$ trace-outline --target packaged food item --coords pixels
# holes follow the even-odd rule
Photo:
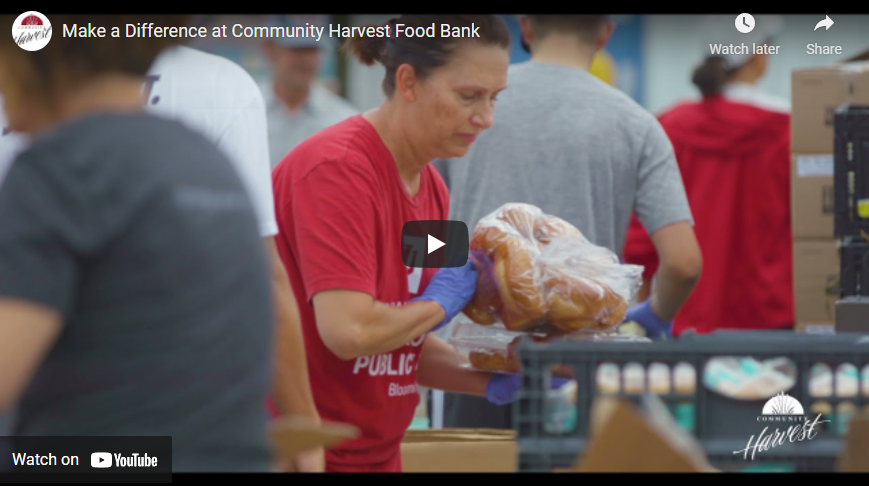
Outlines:
[[[770,398],[793,387],[796,382],[796,368],[793,362],[786,358],[779,358],[769,359],[761,362],[751,357],[739,357],[725,356],[712,358],[707,362],[704,372],[704,383],[708,389],[729,398],[740,400],[757,400]]]
[[[499,324],[484,326],[479,325],[460,315],[455,322],[452,334],[448,342],[456,348],[464,361],[463,365],[482,371],[509,373],[519,373],[521,366],[518,353],[519,347],[526,340],[539,343],[562,341],[585,342],[652,342],[648,339],[606,331],[583,330],[568,334],[558,335],[512,331]],[[566,366],[557,366],[550,371],[554,376],[565,377],[573,377],[573,370]]]
[[[689,363],[685,362],[681,362],[676,365],[673,373],[676,393],[682,395],[692,395],[696,393],[696,369]]]
[[[809,383],[809,394],[813,397],[829,397],[833,396],[832,373],[829,366],[823,363],[819,363],[812,366],[810,370]]]
[[[857,367],[851,364],[845,363],[838,367],[836,378],[836,397],[854,397],[858,396],[860,387],[860,377]]]
[[[474,229],[470,244],[470,254],[479,269],[477,291],[463,312],[475,323],[485,325],[501,322],[507,329],[526,331],[543,330],[548,333],[567,333],[581,329],[610,330],[620,324],[641,283],[642,266],[621,264],[616,254],[587,240],[578,229],[558,217],[548,215],[533,205],[518,203],[504,205],[481,220]]]
[[[847,434],[850,422],[858,412],[857,406],[853,403],[849,401],[839,403],[836,410],[835,428],[838,435],[844,436]]]
[[[833,408],[827,401],[818,401],[817,402],[813,402],[810,408],[811,416],[821,415],[821,419],[817,425],[817,429],[819,432],[828,428],[827,424],[832,420]]]
[[[864,397],[869,397],[869,365],[865,365],[863,369],[861,375],[861,385],[862,393]]]
[[[596,379],[598,392],[604,395],[614,395],[618,394],[621,388],[620,374],[620,370],[617,364],[613,363],[602,363],[597,367]]]
[[[822,363],[817,363],[810,369],[809,386],[809,392],[812,397],[856,397],[860,391],[860,374],[856,366],[846,363],[839,366],[836,371],[834,385],[833,373],[830,366]]]
[[[645,369],[641,363],[629,363],[624,366],[623,371],[624,385],[625,393],[633,395],[639,395],[644,393],[645,389]]]
[[[649,367],[648,373],[649,375],[649,383],[652,393],[660,395],[669,394],[671,389],[670,378],[670,371],[668,365],[661,363],[652,363]]]

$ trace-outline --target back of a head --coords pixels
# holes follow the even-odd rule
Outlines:
[[[389,29],[389,36],[363,36],[350,38],[343,47],[365,65],[381,64],[387,69],[383,84],[383,92],[390,97],[395,90],[395,75],[399,65],[410,64],[418,76],[424,78],[434,70],[447,63],[458,47],[470,43],[497,46],[509,50],[511,43],[509,28],[499,15],[402,15],[401,17],[392,19],[384,25],[375,27]],[[441,28],[448,24],[452,30],[456,28],[476,31],[479,37],[441,37]],[[429,29],[435,24],[435,36],[404,35],[411,29]],[[399,25],[403,33],[396,36],[396,29]]]
[[[534,29],[535,37],[542,38],[554,33],[558,33],[575,35],[583,42],[589,44],[594,44],[601,29],[609,20],[609,15],[526,15]]]
[[[751,32],[741,33],[734,28],[733,20],[730,16],[712,15],[703,18],[697,25],[697,36],[700,41],[699,46],[704,54],[703,61],[693,70],[691,80],[704,97],[722,94],[725,86],[742,68],[746,66],[754,55],[749,46],[767,43],[781,32],[784,24],[780,16],[762,15],[757,17],[756,26]],[[718,53],[713,53],[714,47]],[[729,46],[725,51],[724,46]]]
[[[88,15],[87,22],[105,28],[106,37],[97,39],[59,36],[55,34],[44,48],[31,52],[23,50],[13,43],[0,43],[0,52],[6,68],[15,68],[15,78],[28,94],[50,100],[59,88],[73,87],[103,75],[144,76],[159,54],[167,47],[181,43],[180,37],[156,37],[152,38],[130,37],[126,35],[127,25],[144,25],[148,23],[162,27],[186,27],[191,17],[186,15]],[[82,17],[78,15],[51,15],[50,20],[57,26],[73,26],[81,23]],[[16,16],[3,15],[0,28],[10,31]],[[120,37],[111,37],[111,30],[116,27],[121,31]]]

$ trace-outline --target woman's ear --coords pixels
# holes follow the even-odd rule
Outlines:
[[[401,64],[396,71],[396,93],[408,102],[416,101],[417,97],[418,97],[417,90],[419,86],[419,80],[413,67],[408,64]]]
[[[595,50],[600,50],[604,48],[611,38],[616,28],[616,22],[609,21],[602,27],[600,31],[596,40],[595,46]]]
[[[521,39],[524,45],[528,46],[527,49],[530,53],[530,47],[533,43],[534,39],[534,32],[532,23],[529,17],[525,15],[521,15],[518,19],[519,23]]]

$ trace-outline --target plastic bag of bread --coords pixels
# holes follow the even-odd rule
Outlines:
[[[578,229],[560,218],[546,214],[533,205],[509,202],[481,220],[474,229],[470,244],[470,255],[479,269],[477,291],[463,312],[477,324],[490,325],[500,321],[509,330],[520,331],[545,330],[551,333],[566,333],[582,329],[608,330],[617,326],[622,320],[640,285],[643,266],[621,264],[616,254],[587,240]]]

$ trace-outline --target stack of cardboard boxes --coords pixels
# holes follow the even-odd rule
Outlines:
[[[834,152],[833,114],[836,108],[844,103],[869,103],[869,62],[865,53],[839,64],[818,68],[795,70],[792,74],[791,171],[792,224],[794,252],[794,279],[796,330],[807,332],[819,332],[832,331],[835,321],[835,303],[839,298],[839,240],[834,237],[834,200],[833,196]]]

